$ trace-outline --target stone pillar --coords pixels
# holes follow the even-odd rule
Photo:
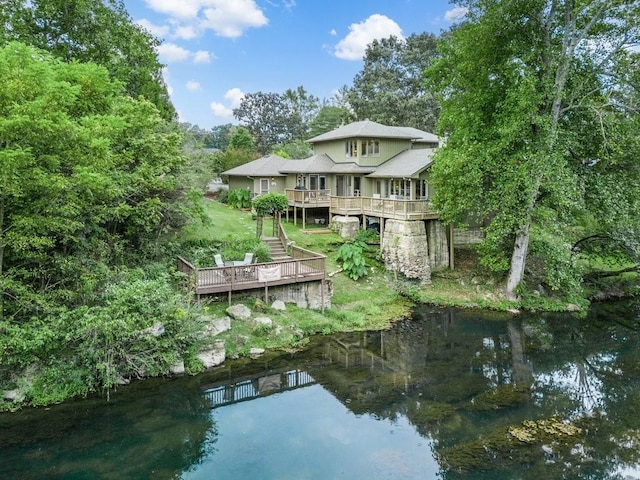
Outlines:
[[[357,236],[360,226],[359,220],[357,217],[341,216],[334,216],[331,222],[331,228],[337,232],[342,238],[354,238]]]
[[[439,220],[430,220],[426,222],[428,244],[429,260],[432,270],[440,270],[449,267],[449,247],[447,238],[448,234],[446,226]]]
[[[422,283],[427,284],[431,282],[431,269],[429,263],[429,253],[425,225],[424,221],[405,221],[388,219],[385,223],[384,232],[381,239],[381,252],[385,265],[388,270],[400,272],[408,278],[415,278],[420,279]]]

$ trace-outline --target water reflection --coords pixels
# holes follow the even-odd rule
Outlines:
[[[258,359],[233,361],[200,376],[169,381],[147,382],[121,390],[112,402],[89,401],[61,407],[1,416],[0,478],[293,478],[522,479],[555,478],[600,479],[640,478],[640,345],[638,304],[598,305],[586,319],[560,315],[512,316],[421,307],[412,318],[385,332],[364,332],[315,338],[307,351],[290,354],[271,354]]]

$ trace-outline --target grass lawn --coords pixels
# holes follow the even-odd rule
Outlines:
[[[391,272],[386,271],[378,259],[378,246],[373,245],[367,255],[369,274],[355,282],[342,273],[336,260],[337,250],[344,241],[340,236],[315,225],[303,232],[300,224],[285,223],[284,227],[289,239],[299,246],[326,255],[328,280],[333,288],[332,307],[322,312],[299,308],[289,303],[285,312],[275,311],[263,303],[259,294],[254,297],[234,295],[234,303],[243,303],[252,309],[255,316],[265,315],[273,320],[273,327],[255,327],[252,322],[233,322],[233,328],[219,337],[226,341],[228,355],[245,355],[254,347],[269,349],[282,348],[297,348],[305,344],[309,335],[345,331],[386,329],[395,321],[410,315],[412,307],[419,303],[468,308],[485,308],[504,311],[519,308],[521,304],[506,301],[501,294],[500,286],[494,279],[482,277],[476,270],[474,255],[468,251],[458,251],[456,255],[456,269],[433,273],[431,285],[422,285],[416,281],[398,278]],[[212,200],[204,199],[204,207],[211,222],[206,225],[194,225],[187,229],[184,240],[239,238],[255,237],[256,233],[256,222],[249,211],[241,211]],[[565,310],[567,302],[541,298],[530,300],[529,308],[544,310]],[[227,302],[225,295],[217,301],[205,298],[205,312],[216,317],[226,315]],[[264,236],[272,236],[273,221],[265,219],[263,231]]]

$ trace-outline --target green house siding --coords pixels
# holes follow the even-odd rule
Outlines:
[[[404,139],[379,139],[379,145],[380,151],[379,155],[367,156],[362,155],[362,142],[369,139],[357,138],[359,139],[342,139],[314,144],[314,152],[317,154],[327,154],[335,163],[350,163],[354,162],[362,166],[377,166],[401,152],[410,148],[412,143]],[[357,156],[347,156],[346,145],[350,141],[355,141],[357,145]]]
[[[238,189],[238,188],[250,190],[248,191],[253,192],[253,180],[249,178],[245,177],[238,177],[230,175],[228,181],[229,186],[229,190]]]

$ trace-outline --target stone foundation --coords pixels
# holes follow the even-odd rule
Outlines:
[[[429,262],[429,253],[425,223],[421,221],[386,220],[381,243],[381,252],[385,265],[388,270],[400,272],[408,278],[420,279],[423,284],[431,283],[431,268]]]
[[[302,283],[273,286],[269,287],[267,292],[268,298],[268,303],[278,300],[288,303],[293,303],[300,308],[306,308],[314,310],[320,310],[324,308],[331,308],[331,298],[333,293],[332,282],[325,279],[324,284],[320,281],[306,282]],[[264,300],[265,289],[256,290],[234,293],[232,298],[237,299],[244,297],[260,298]]]
[[[440,220],[431,220],[426,222],[427,237],[430,267],[433,271],[447,268],[450,264],[450,260],[448,238],[448,229]]]
[[[330,227],[335,231],[343,238],[355,238],[357,235],[360,228],[360,223],[358,217],[340,216],[334,216],[331,221]]]

